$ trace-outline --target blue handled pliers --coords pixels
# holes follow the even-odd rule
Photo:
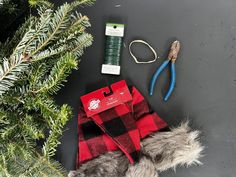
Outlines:
[[[174,89],[175,84],[176,80],[175,63],[176,60],[179,52],[180,50],[180,42],[178,41],[174,41],[171,46],[170,51],[168,57],[168,59],[162,63],[162,64],[156,71],[153,76],[151,80],[149,94],[151,96],[153,95],[154,87],[157,79],[161,73],[168,65],[171,61],[171,77],[170,86],[168,91],[164,98],[164,101],[167,101],[169,98]]]

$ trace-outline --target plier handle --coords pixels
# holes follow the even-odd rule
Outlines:
[[[151,80],[150,86],[149,95],[152,96],[154,91],[154,88],[156,81],[161,73],[167,66],[171,61],[171,79],[169,88],[167,93],[164,98],[164,101],[167,101],[169,98],[174,89],[176,80],[175,63],[176,60],[178,56],[178,54],[180,50],[180,42],[178,41],[174,41],[171,46],[170,51],[168,57],[168,59],[162,63],[160,67],[157,69],[153,76]]]

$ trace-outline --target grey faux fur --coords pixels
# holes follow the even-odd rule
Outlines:
[[[179,127],[171,129],[171,131],[167,132],[158,132],[154,134],[143,140],[142,140],[141,144],[142,148],[141,147],[142,156],[139,163],[134,165],[130,165],[128,159],[119,151],[108,153],[90,161],[84,164],[76,171],[71,171],[68,177],[156,177],[159,175],[157,173],[171,168],[175,168],[179,165],[185,165],[187,166],[195,164],[201,164],[199,159],[202,155],[203,147],[199,141],[199,131],[191,131],[189,127],[187,121],[186,123],[182,123]]]
[[[122,176],[129,177],[157,177],[158,175],[158,174],[155,168],[154,164],[151,160],[144,156],[144,157],[141,158],[139,163],[136,163],[138,164],[132,166],[130,165],[125,175]]]

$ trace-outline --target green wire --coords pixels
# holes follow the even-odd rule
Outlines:
[[[122,45],[122,37],[112,36],[107,36],[106,39],[105,57],[104,65],[105,64],[111,65],[115,65],[119,66],[120,64],[120,57]]]

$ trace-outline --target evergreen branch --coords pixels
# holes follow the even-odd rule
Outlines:
[[[73,7],[84,6],[90,6],[94,4],[95,0],[77,0],[71,3]]]
[[[77,31],[79,31],[78,29],[82,27],[84,27],[83,29],[85,29],[85,27],[90,27],[92,25],[89,22],[89,18],[87,16],[83,16],[81,13],[75,12],[75,14],[72,14],[71,19],[72,22],[70,27],[67,29],[67,33],[73,34]],[[83,32],[82,30],[80,31]]]
[[[14,131],[15,133],[18,126],[17,124],[12,126],[10,125],[9,125],[5,127],[0,130],[0,135],[3,140],[7,139],[12,138],[13,135],[14,137]]]
[[[52,11],[42,11],[42,9],[39,9],[39,14],[40,16],[36,23],[33,36],[32,36],[30,40],[28,40],[25,44],[23,53],[31,53],[32,50],[35,50],[35,47],[37,39],[44,38],[42,37],[46,35],[44,34],[48,32],[48,31],[51,18]]]
[[[3,57],[9,57],[13,51],[11,50],[15,48],[29,28],[31,22],[35,20],[35,18],[31,16],[22,24],[22,25],[15,33],[11,40],[8,40],[4,43],[3,48],[3,49],[0,53],[3,54]]]
[[[5,155],[6,153],[9,158],[15,158],[19,156],[20,156],[26,159],[30,159],[31,156],[33,151],[35,148],[35,143],[32,142],[27,139],[27,143],[24,142],[25,140],[24,141],[20,140],[16,140],[11,142],[7,142],[6,145],[7,153],[6,151]]]
[[[51,20],[51,23],[49,31],[46,38],[40,42],[40,43],[36,48],[36,50],[30,55],[32,56],[36,54],[46,46],[53,40],[57,39],[58,38],[57,33],[58,35],[61,31],[62,30],[66,29],[67,26],[69,21],[69,12],[72,10],[70,5],[66,3],[65,4],[59,7],[59,8],[54,14]]]
[[[65,46],[51,46],[53,47],[48,47],[48,49],[44,50],[45,51],[38,53],[40,54],[35,55],[33,61],[31,62],[38,62],[44,59],[54,57],[52,56],[58,55],[65,52],[66,50],[67,52],[67,47]]]
[[[65,56],[61,57],[61,58],[52,69],[48,77],[41,85],[39,90],[33,91],[35,93],[55,93],[63,86],[63,82],[66,82],[66,77],[71,73],[72,69],[77,69],[77,61],[75,57],[70,53],[67,53]]]
[[[61,48],[61,52],[64,50],[65,51],[69,51],[75,54],[75,55],[78,59],[84,53],[84,49],[92,45],[93,38],[92,35],[89,34],[84,32],[84,33],[78,35],[74,34],[73,36],[69,36],[66,40],[65,38],[64,41],[60,41],[56,46],[53,46],[53,48],[57,48],[57,45],[64,45]],[[59,52],[60,54],[59,50],[58,52],[53,49],[48,49],[53,51],[52,52],[51,54],[49,50],[45,51],[47,53],[45,54],[40,54],[40,55],[35,57],[34,62],[37,61],[41,60],[48,57],[47,55],[53,56],[58,54]],[[62,44],[63,43],[65,44]]]
[[[32,29],[32,24],[30,24],[29,29],[24,35],[22,39],[15,48],[12,54],[11,53],[11,57],[15,57],[13,56],[20,54],[18,53],[23,53],[22,51],[27,43],[32,39],[35,33],[35,31],[36,30]]]
[[[58,162],[57,162],[53,160],[48,160],[43,156],[35,152],[35,153],[30,156],[30,157],[26,159],[20,156],[14,158],[5,156],[1,156],[0,161],[0,176],[3,171],[4,171],[4,175],[7,174],[11,177],[42,177],[42,174],[44,174],[48,177],[65,177],[66,172],[65,171]],[[3,162],[2,158],[3,160],[4,158],[4,164]],[[4,170],[1,169],[2,166]]]
[[[67,28],[65,27],[69,26],[70,22],[70,19],[72,15],[71,12],[77,7],[81,5],[92,5],[94,1],[94,0],[78,0],[70,4],[65,3],[65,4],[60,7],[59,8],[54,14],[52,18],[51,25],[51,27],[53,28],[49,29],[46,40],[40,41],[41,43],[31,55],[32,56],[36,55],[41,50],[49,44],[50,44],[50,42],[58,38],[57,34],[61,32],[61,31],[65,31]],[[82,19],[81,16],[77,15],[77,17],[75,16],[72,18],[79,19],[75,24],[73,24],[74,27],[82,22],[84,22],[84,25],[89,26],[90,24],[88,23],[88,19],[85,15]]]
[[[60,53],[65,53],[65,51],[71,52],[69,51],[71,51],[76,54],[76,57],[79,58],[83,53],[83,49],[88,47],[92,44],[93,38],[91,35],[80,31],[78,31],[79,35],[76,34],[76,33],[67,37],[66,38],[66,39],[60,41],[55,45],[51,47],[50,47],[37,55],[35,55],[33,60],[31,61],[34,62],[38,62],[44,59],[53,57],[62,54]],[[81,30],[83,30],[82,28]]]
[[[24,86],[13,87],[10,92],[5,93],[4,95],[0,96],[0,106],[6,106],[11,110],[17,110],[20,105],[25,103],[24,99],[27,94],[28,94],[29,90],[29,86],[27,85],[22,85]]]
[[[43,77],[46,73],[47,71],[48,73],[48,69],[45,63],[38,63],[40,64],[36,64],[35,67],[34,66],[29,76],[29,86],[31,90],[33,90],[37,84],[41,82],[41,80],[45,79]]]
[[[9,173],[7,168],[7,164],[6,159],[2,152],[1,151],[2,156],[1,154],[0,158],[1,156],[0,160],[1,164],[0,162],[0,175],[2,175],[3,177],[3,175],[7,177],[12,177]]]
[[[33,98],[30,98],[26,100],[26,102],[24,106],[27,107],[28,110],[31,110],[40,111],[43,116],[43,117],[49,126],[53,126],[51,124],[51,119],[56,118],[60,110],[58,108],[53,100],[49,97],[45,95],[36,94],[38,95]]]
[[[15,55],[17,56],[12,57],[9,59],[4,59],[3,63],[4,64],[0,65],[0,96],[8,90],[9,90],[9,88],[13,86],[15,81],[19,78],[18,76],[24,71],[25,71],[28,65],[23,57],[19,55]]]
[[[15,176],[26,177],[35,176],[64,177],[65,174],[59,163],[51,160],[51,156],[54,156],[62,134],[63,129],[71,114],[70,108],[65,104],[60,109],[49,95],[57,92],[61,87],[72,70],[77,68],[77,61],[76,57],[80,57],[83,53],[84,48],[88,47],[92,41],[92,36],[86,33],[86,28],[90,26],[88,17],[82,15],[74,10],[79,6],[91,5],[95,0],[78,0],[71,3],[66,3],[55,10],[51,10],[51,5],[44,4],[43,0],[29,0],[32,5],[37,3],[38,11],[39,16],[31,16],[27,22],[20,28],[13,39],[8,41],[4,44],[0,43],[0,143],[0,176],[7,176],[11,177]],[[49,135],[44,143],[43,148],[37,147],[35,139],[44,138],[44,133],[47,128],[49,131]]]
[[[7,157],[11,158],[15,158],[19,156],[21,156],[27,159],[28,158],[32,155],[33,149],[34,149],[36,145],[35,141],[33,141],[31,137],[30,138],[27,134],[21,133],[23,134],[17,134],[16,132],[20,131],[18,130],[20,129],[24,130],[24,126],[21,126],[20,124],[12,126],[9,124],[3,129],[2,129],[0,133],[1,137],[0,137],[2,145],[0,146],[2,151],[3,149],[4,151],[4,155]]]
[[[51,125],[52,123],[53,127],[51,127],[51,129],[49,133],[49,136],[44,144],[43,148],[43,152],[44,156],[48,158],[55,155],[56,149],[56,148],[60,143],[60,141],[58,140],[62,134],[63,130],[63,128],[68,120],[70,115],[71,115],[71,110],[67,105],[63,105],[59,114],[58,115],[56,120],[52,120]]]
[[[17,9],[18,11],[17,7],[18,6],[11,1],[9,0],[0,0],[0,7],[1,9],[0,10],[5,11],[6,11],[10,14],[14,13]]]
[[[74,50],[79,50],[80,52],[80,54],[76,56],[79,57],[83,54],[83,52],[82,48],[85,48],[91,45],[93,40],[92,36],[86,33],[84,33],[85,27],[82,25],[88,25],[87,22],[88,18],[86,16],[82,16],[76,21],[71,25],[65,33],[66,34],[69,36],[66,36],[62,39],[58,41],[55,45],[50,47],[37,55],[35,55],[33,61],[31,62],[37,62],[42,60],[46,58],[50,58],[56,55],[58,55],[66,51],[70,51],[74,49],[73,48],[77,47],[78,48]],[[86,41],[81,41],[84,40]],[[74,46],[76,47],[71,47]]]
[[[51,175],[57,177],[63,177],[65,176],[65,172],[64,170],[58,162],[50,160],[50,161],[46,159],[47,158],[41,156],[40,158],[39,158],[42,164],[43,164],[48,168],[52,170]]]
[[[46,0],[28,0],[29,3],[31,7],[41,7],[45,9],[48,9],[53,7],[53,4]]]
[[[87,16],[83,16],[81,13],[75,12],[76,13],[72,13],[70,19],[70,24],[66,30],[63,34],[60,40],[59,39],[55,46],[58,46],[65,45],[72,40],[74,40],[80,35],[84,33],[86,28],[91,26],[88,20],[89,20]]]
[[[37,140],[41,138],[44,138],[45,136],[43,130],[38,126],[37,125],[33,120],[32,116],[26,115],[23,121],[21,121],[22,124],[23,134],[27,135],[33,139]]]
[[[92,35],[85,33],[81,35],[77,38],[75,47],[72,50],[73,53],[78,57],[82,56],[83,52],[84,52],[84,48],[89,47],[91,45],[92,45],[93,38]]]
[[[9,124],[9,121],[7,119],[7,115],[6,111],[4,111],[1,107],[0,109],[0,125],[3,124]]]

